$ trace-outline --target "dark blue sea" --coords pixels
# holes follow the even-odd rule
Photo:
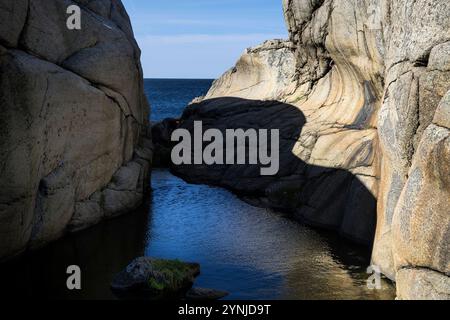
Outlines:
[[[85,231],[65,237],[42,249],[0,268],[0,280],[3,292],[8,292],[9,296],[65,299],[115,299],[109,285],[114,276],[136,257],[147,256],[197,262],[201,264],[201,274],[196,283],[197,286],[230,291],[230,299],[393,299],[395,294],[393,286],[384,281],[382,290],[368,290],[366,282],[369,276],[365,271],[370,262],[370,251],[366,248],[352,245],[334,234],[313,229],[298,223],[282,213],[250,206],[226,190],[202,185],[192,185],[172,175],[168,170],[154,169],[152,175],[152,193],[146,200],[142,208],[133,213],[105,222]],[[187,103],[197,96],[205,94],[212,80],[146,80],[146,91],[153,106],[152,116],[154,120],[179,116]],[[68,291],[66,287],[66,267],[74,264],[80,266],[82,273],[82,291]]]
[[[151,119],[153,122],[157,122],[167,118],[176,118],[180,117],[184,109],[194,98],[205,95],[211,86],[213,81],[212,79],[144,79],[145,93],[151,105]]]

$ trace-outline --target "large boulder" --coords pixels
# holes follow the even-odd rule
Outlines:
[[[17,254],[27,249],[42,246],[69,231],[85,228],[107,217],[123,213],[139,205],[147,183],[149,157],[144,155],[152,152],[147,138],[148,106],[144,93],[139,49],[134,39],[130,22],[121,2],[117,0],[77,1],[63,0],[5,0],[0,7],[0,179],[2,186],[0,193],[0,259]],[[74,4],[81,6],[82,30],[69,30],[66,25],[67,7]],[[110,183],[114,176],[118,182]]]

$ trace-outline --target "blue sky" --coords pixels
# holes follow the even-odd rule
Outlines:
[[[283,16],[281,0],[122,0],[131,18],[136,38],[142,50],[142,61],[145,78],[217,78],[234,64],[245,48],[256,45],[268,39],[279,38],[288,38]]]

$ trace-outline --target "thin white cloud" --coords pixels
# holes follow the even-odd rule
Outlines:
[[[153,26],[176,25],[197,25],[201,26],[205,25],[222,26],[227,25],[227,22],[223,21],[204,18],[200,17],[194,18],[187,18],[183,16],[174,15],[152,14],[142,13],[134,14],[132,22],[134,25],[145,26]]]
[[[261,28],[266,29],[268,28],[279,29],[279,26],[276,22],[268,21],[263,17],[244,17],[246,18],[238,17],[218,17],[215,19],[208,17],[199,16],[193,17],[187,17],[179,15],[137,13],[133,15],[132,24],[141,27],[152,27],[176,25],[197,26],[208,26],[237,27],[259,29]]]
[[[215,35],[211,34],[189,34],[167,35],[154,35],[138,36],[137,40],[140,45],[155,45],[159,44],[170,45],[197,44],[226,43],[240,43],[244,42],[252,45],[256,41],[258,42],[270,39],[281,39],[285,38],[285,35],[279,34],[268,34],[256,33],[254,34],[219,34]]]

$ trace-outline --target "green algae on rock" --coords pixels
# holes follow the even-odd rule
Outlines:
[[[192,286],[195,278],[200,274],[200,265],[196,263],[188,263],[177,260],[167,260],[145,257],[141,257],[136,259],[115,277],[111,285],[113,290],[119,297],[138,296],[145,298],[154,299],[170,297],[179,298],[183,297]]]

